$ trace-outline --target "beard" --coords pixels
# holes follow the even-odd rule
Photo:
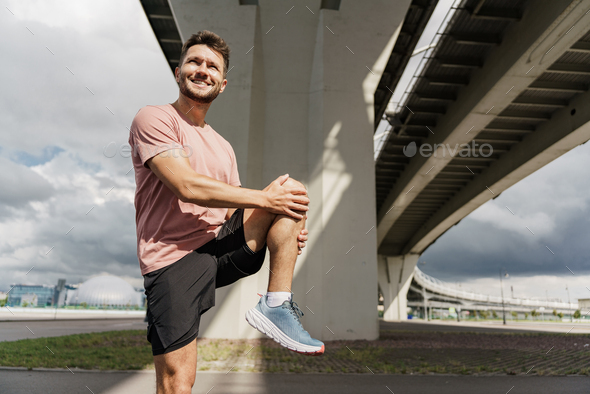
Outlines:
[[[208,91],[204,92],[192,87],[192,82],[185,76],[181,76],[180,91],[181,93],[190,99],[198,103],[205,104],[209,104],[220,94],[221,84],[213,84]]]

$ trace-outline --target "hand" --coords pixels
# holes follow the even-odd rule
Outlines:
[[[308,239],[308,230],[304,228],[301,231],[297,238],[298,240],[298,255],[301,255],[302,253],[302,249],[306,246],[306,242]]]
[[[309,199],[307,196],[307,190],[301,186],[283,186],[289,178],[288,173],[279,177],[263,190],[267,198],[268,203],[267,210],[273,213],[287,215],[297,220],[303,219],[305,214],[308,209]]]

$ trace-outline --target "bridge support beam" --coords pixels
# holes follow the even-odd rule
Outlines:
[[[413,277],[414,269],[418,261],[419,254],[405,254],[407,255],[391,256],[378,255],[378,279],[379,285],[383,294],[384,312],[383,319],[386,321],[398,321],[407,319],[407,294]]]
[[[543,7],[529,6],[520,21],[507,30],[500,45],[490,51],[482,68],[473,72],[468,85],[458,92],[457,99],[437,121],[436,128],[424,142],[430,146],[449,144],[469,144],[479,132],[495,119],[522,93],[569,49],[589,31],[587,27],[590,16],[586,16],[590,1],[557,0],[544,3]],[[441,234],[485,201],[465,207],[460,215],[446,208],[437,210],[435,217],[430,217],[428,226],[422,223],[411,239],[403,242],[395,240],[396,223],[411,204],[450,162],[456,156],[448,155],[444,157],[433,155],[417,155],[412,158],[392,187],[378,214],[378,253],[392,255],[411,253],[421,253]],[[531,163],[525,171],[520,171],[512,157],[516,157],[520,163],[522,157],[528,157],[548,138],[540,137],[538,130],[526,137],[529,141],[519,144],[506,155],[501,158],[505,164],[493,163],[497,167],[510,166],[514,173],[531,173],[551,160],[541,164],[541,160],[535,160],[539,165]],[[506,188],[499,188],[501,183],[513,184],[523,178],[502,171],[498,185],[484,184],[482,196],[493,196],[489,190],[497,195]],[[568,125],[577,121],[569,112],[574,109],[569,102],[567,123],[557,123],[557,130],[572,132]],[[561,148],[546,155],[552,160],[565,152]],[[488,171],[495,177],[501,173],[489,167]],[[577,118],[584,117],[583,112],[576,109]],[[548,123],[555,123],[555,113]],[[475,182],[470,182],[468,187],[475,188]],[[566,109],[555,111],[565,113]],[[477,183],[480,192],[482,185]],[[436,226],[436,232],[431,231]]]

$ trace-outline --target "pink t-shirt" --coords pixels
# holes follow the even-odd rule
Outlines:
[[[233,186],[241,186],[234,152],[230,144],[207,124],[202,128],[193,124],[187,117],[170,104],[155,106],[147,106],[140,109],[133,120],[130,131],[129,143],[131,147],[136,184],[135,203],[136,212],[137,252],[142,275],[169,265],[216,237],[227,214],[228,208],[208,208],[180,201],[172,191],[159,180],[146,164],[147,160],[163,152],[178,148],[184,148],[183,154],[188,157],[192,168],[197,172]]]

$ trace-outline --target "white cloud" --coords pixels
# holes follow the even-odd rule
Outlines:
[[[43,178],[26,166],[15,163],[3,157],[0,157],[0,168],[3,168],[0,172],[0,203],[2,208],[11,207],[21,208],[33,201],[43,201],[50,197],[54,192],[52,185]]]
[[[9,1],[6,5],[15,15],[7,11],[0,13],[0,34],[11,39],[0,41],[0,68],[4,77],[0,103],[0,128],[3,132],[0,161],[3,170],[0,176],[0,263],[3,273],[0,279],[0,289],[7,289],[10,283],[38,283],[53,284],[62,277],[74,284],[100,272],[122,276],[136,287],[141,286],[141,277],[137,260],[133,201],[135,185],[130,157],[105,157],[102,150],[111,142],[120,145],[127,142],[129,125],[138,110],[148,104],[161,104],[174,101],[178,93],[173,77],[139,2],[77,1]]]

